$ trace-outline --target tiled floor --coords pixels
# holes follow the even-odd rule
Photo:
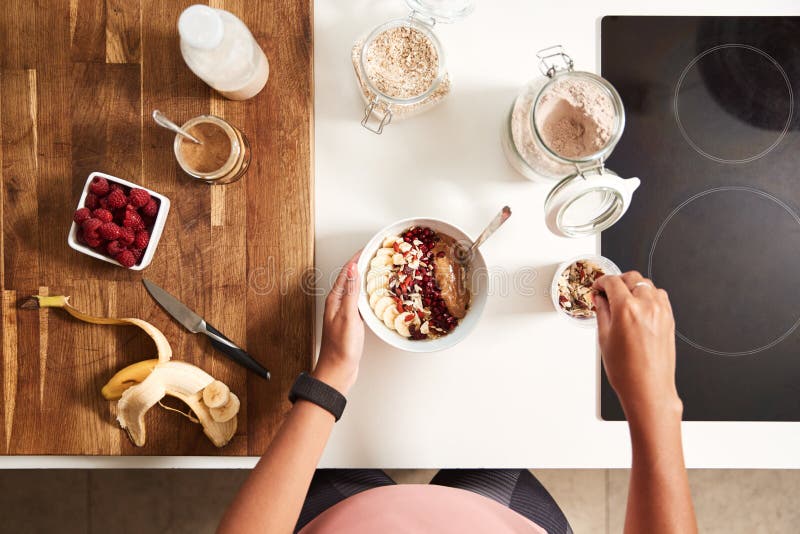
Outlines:
[[[118,471],[114,470],[27,471],[0,471],[0,533],[79,533],[212,533],[224,509],[248,473],[243,471],[151,470]],[[701,532],[711,534],[800,533],[800,471],[748,470],[697,470],[689,472]],[[628,473],[624,470],[534,470],[536,475],[558,501],[577,533],[621,533],[624,520]],[[400,483],[427,483],[434,474],[434,470],[390,470],[389,474]]]

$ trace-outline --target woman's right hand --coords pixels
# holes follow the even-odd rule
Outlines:
[[[620,276],[606,275],[595,281],[594,288],[601,292],[595,298],[600,346],[604,365],[611,386],[615,389],[629,421],[636,418],[657,416],[667,413],[681,413],[682,407],[675,385],[675,326],[671,306],[666,291],[656,288],[652,282],[633,270]]]

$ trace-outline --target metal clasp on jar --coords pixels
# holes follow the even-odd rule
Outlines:
[[[572,71],[574,63],[571,57],[563,51],[563,45],[556,45],[540,50],[535,54],[539,60],[539,69],[542,74],[551,78],[559,71],[563,70]]]
[[[597,171],[597,174],[604,175],[605,167],[603,158],[599,159],[591,162],[582,168],[577,162],[575,165],[577,172],[577,176],[585,180],[587,179],[585,174],[593,171]]]
[[[433,28],[436,24],[436,19],[431,16],[422,16],[418,11],[412,10],[408,17],[409,20],[415,20],[428,25]]]
[[[392,119],[392,112],[389,106],[386,106],[381,117],[379,114],[380,109],[376,109],[380,101],[376,95],[369,103],[366,107],[364,116],[361,122],[362,126],[372,132],[378,134],[382,134],[384,127],[390,124]],[[375,127],[370,125],[370,117],[375,114],[376,118],[380,118],[379,124]]]

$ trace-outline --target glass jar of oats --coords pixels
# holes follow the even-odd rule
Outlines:
[[[450,78],[445,65],[444,49],[433,31],[434,24],[455,22],[468,15],[474,7],[473,0],[405,0],[412,10],[408,17],[389,20],[372,30],[366,37],[355,42],[352,51],[352,60],[358,84],[366,105],[361,125],[378,135],[394,120],[404,119],[430,108],[443,100],[450,92]]]
[[[503,126],[502,145],[510,165],[528,179],[546,183],[552,187],[545,203],[545,221],[551,232],[564,237],[581,237],[597,233],[611,226],[622,217],[630,205],[633,193],[640,184],[639,178],[624,179],[605,167],[604,163],[621,137],[625,123],[624,107],[617,91],[607,80],[595,74],[573,70],[573,61],[559,45],[542,50],[538,53],[541,75],[524,87],[514,102]]]

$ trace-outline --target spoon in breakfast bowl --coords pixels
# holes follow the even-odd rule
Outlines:
[[[511,217],[511,210],[509,206],[504,206],[501,211],[497,214],[473,243],[468,247],[462,243],[457,244],[454,253],[455,258],[461,263],[466,264],[471,259],[475,250],[479,247]]]

